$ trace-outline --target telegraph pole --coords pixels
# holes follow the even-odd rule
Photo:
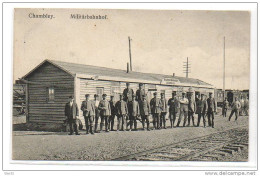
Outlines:
[[[224,41],[223,54],[223,102],[225,99],[225,35],[224,37]]]
[[[184,68],[183,73],[186,73],[186,78],[188,78],[188,73],[189,75],[190,71],[191,66],[190,68],[191,63],[190,65],[189,60],[187,56],[187,60],[185,63],[184,61],[183,70]]]
[[[131,39],[132,38],[128,37],[129,43],[129,50],[130,64],[130,71],[132,71],[132,64],[131,51]]]

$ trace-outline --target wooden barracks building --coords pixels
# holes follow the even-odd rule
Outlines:
[[[41,124],[51,128],[62,128],[65,119],[64,112],[65,103],[67,102],[70,95],[74,95],[76,102],[80,108],[81,103],[85,98],[84,94],[90,94],[92,100],[94,94],[99,94],[100,96],[104,93],[108,95],[107,99],[110,99],[109,95],[114,95],[117,101],[118,97],[118,94],[123,92],[126,87],[126,82],[131,83],[130,87],[137,91],[139,83],[143,83],[149,100],[153,97],[153,92],[156,91],[159,93],[165,93],[166,99],[171,98],[172,91],[176,91],[178,96],[183,91],[187,92],[192,91],[196,94],[207,94],[211,91],[214,95],[214,87],[207,83],[197,79],[180,77],[174,75],[167,75],[146,73],[101,67],[50,60],[45,60],[21,79],[22,81],[26,83],[27,90],[26,94],[27,122],[31,124]],[[80,109],[79,111],[79,116],[84,126],[84,118]]]

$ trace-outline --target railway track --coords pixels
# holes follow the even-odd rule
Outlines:
[[[223,161],[225,157],[229,157],[242,151],[248,149],[248,129],[246,125],[238,127],[219,132],[214,133],[200,137],[168,145],[160,147],[145,151],[140,152],[117,158],[111,159],[117,161]]]

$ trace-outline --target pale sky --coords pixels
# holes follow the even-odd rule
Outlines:
[[[113,68],[122,69],[126,69],[126,64],[129,60],[128,35],[132,38],[132,50],[133,70],[141,72],[166,74],[186,77],[183,71],[183,63],[188,56],[191,63],[191,72],[188,77],[200,79],[213,85],[218,88],[223,88],[223,37],[226,36],[226,89],[249,89],[250,67],[250,13],[238,11],[175,11],[163,10],[159,11],[151,10],[100,10],[78,9],[15,9],[14,32],[14,80],[19,79],[44,60],[47,59]],[[82,19],[71,19],[70,14],[99,15],[107,15],[108,19],[104,20]],[[29,13],[40,14],[53,14],[56,18],[51,19],[28,18]]]

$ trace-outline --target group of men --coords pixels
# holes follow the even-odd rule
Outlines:
[[[248,98],[244,98],[243,95],[239,101],[237,97],[236,96],[234,101],[231,105],[231,109],[232,109],[229,117],[229,121],[230,121],[233,115],[234,113],[235,115],[235,120],[239,119],[238,118],[238,116],[242,116],[244,114],[246,116],[248,116],[249,105],[249,101]],[[225,118],[226,116],[227,110],[229,106],[229,101],[228,103],[227,99],[226,97],[223,103],[223,110],[222,114]]]
[[[137,120],[142,123],[143,131],[145,128],[145,122],[148,132],[150,129],[150,125],[149,116],[152,115],[153,129],[159,129],[163,128],[166,129],[166,114],[169,112],[170,127],[173,128],[178,114],[179,116],[176,127],[179,127],[184,116],[183,127],[185,127],[187,122],[189,127],[192,120],[192,126],[200,126],[201,117],[203,120],[203,126],[206,127],[206,115],[208,118],[208,126],[214,128],[214,114],[216,111],[216,103],[210,92],[208,98],[204,95],[199,95],[193,100],[193,92],[189,92],[189,95],[182,91],[182,97],[178,98],[175,92],[172,93],[172,97],[167,101],[164,93],[161,93],[161,98],[157,97],[157,92],[154,92],[154,96],[149,102],[147,99],[147,95],[142,83],[139,84],[139,88],[135,94],[133,90],[130,86],[130,83],[126,83],[126,87],[121,95],[119,93],[119,100],[116,102],[113,95],[108,102],[106,93],[102,95],[102,100],[99,101],[99,97],[96,93],[94,96],[94,100],[90,100],[90,95],[86,93],[85,97],[86,99],[82,102],[81,107],[85,121],[86,129],[87,134],[92,133],[90,134],[99,133],[105,127],[105,132],[114,131],[114,127],[115,117],[117,117],[117,130],[126,131],[130,125],[130,130],[137,130]],[[65,115],[68,119],[70,130],[70,135],[73,135],[73,126],[76,135],[79,135],[78,130],[77,119],[79,112],[77,105],[74,101],[74,99],[71,95],[69,102],[65,105]],[[194,114],[198,114],[197,124],[195,124],[194,118]],[[98,132],[98,124],[100,121],[100,129]]]

